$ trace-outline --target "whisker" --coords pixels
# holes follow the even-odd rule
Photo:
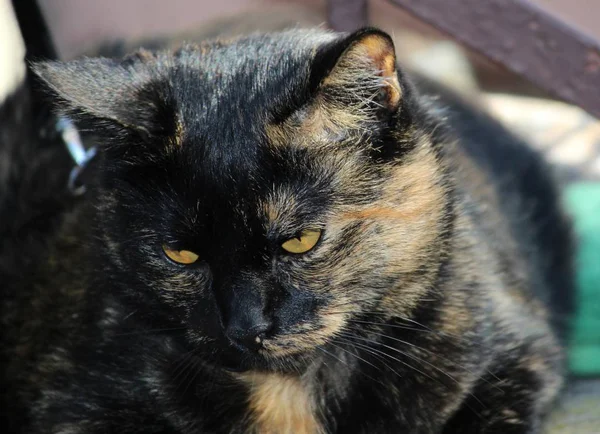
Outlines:
[[[355,299],[349,300],[343,303],[336,303],[331,305],[332,308],[337,308],[348,305],[353,304],[367,302],[375,302],[379,301],[379,299],[375,297],[372,296],[360,299]]]
[[[188,382],[187,379],[189,376],[186,376],[186,378],[185,382],[187,382],[187,383],[182,393],[182,396],[184,396],[192,383],[193,383],[198,376],[201,370],[197,368],[199,367],[199,361],[196,359],[192,358],[192,367],[188,370],[192,373],[192,377]]]
[[[480,347],[486,346],[482,343],[481,343],[447,332],[437,331],[415,321],[407,318],[395,317],[392,319],[397,319],[401,321],[405,321],[422,327],[422,329],[415,329],[415,331],[419,331],[431,333],[440,336],[446,337],[453,338],[457,340],[462,341],[468,344],[473,345]],[[400,329],[407,329],[407,326],[396,324],[391,324],[387,323],[353,319],[349,321],[363,324],[367,324]]]
[[[317,346],[316,348],[324,353],[329,356],[337,360],[341,363],[348,369],[350,370],[351,369],[349,365],[344,361],[332,353],[326,350],[320,346]]]
[[[368,361],[361,357],[357,354],[352,352],[351,351],[344,348],[343,347],[332,342],[330,342],[330,344],[341,350],[366,363],[379,371],[381,371],[381,369]]]
[[[389,369],[393,372],[399,377],[403,376],[399,373],[386,362],[385,359],[369,348],[365,346],[362,346],[362,349],[368,352],[381,362]],[[338,337],[342,342],[347,344],[350,345],[354,346],[357,344],[346,338]],[[360,357],[358,355],[354,354],[352,354],[356,357]],[[378,368],[377,369],[381,371],[381,370],[382,369]],[[362,360],[366,362],[363,358]],[[375,365],[370,364],[373,366]]]
[[[365,347],[369,348],[373,351],[390,358],[398,362],[432,380],[432,381],[436,381],[443,384],[440,380],[433,377],[413,366],[404,361],[385,352],[368,346],[360,343],[355,343],[358,347],[365,348]],[[375,341],[360,338],[353,335],[349,334],[345,336],[355,339],[359,339],[364,340],[370,343],[376,343],[390,349],[395,350],[393,347],[382,344]],[[399,351],[397,351],[404,355],[407,355]]]
[[[183,372],[185,372],[191,359],[193,358],[195,354],[200,348],[195,348],[182,354],[176,363],[176,366],[171,370],[172,381],[177,383],[177,380]]]
[[[345,349],[345,348],[332,342],[328,342],[332,345],[337,348],[366,363],[375,368],[377,371],[381,371],[381,368],[378,367],[359,356],[357,354]],[[361,370],[358,371],[358,372],[373,381],[380,384],[383,384],[380,379],[377,379],[373,377]],[[349,370],[351,370],[350,366],[346,363],[344,361],[344,363]],[[353,345],[352,343],[348,342],[349,344]],[[337,359],[341,361],[339,358]]]
[[[411,354],[403,351],[395,347],[371,339],[354,336],[351,334],[346,334],[347,336],[374,344],[378,345],[383,346],[404,356],[412,359],[418,362],[424,363],[433,368],[437,370],[458,384],[461,384],[453,376],[429,362],[425,360]],[[419,348],[415,346],[411,345],[413,348]],[[401,341],[399,341],[405,343],[407,342]]]
[[[217,383],[217,375],[210,375],[208,384],[205,383],[202,387],[206,389],[200,408],[203,408],[205,404],[211,395]],[[210,362],[214,367],[217,357],[213,352],[209,360],[203,360],[206,362]]]
[[[123,317],[121,321],[124,321],[128,319],[138,312],[140,310],[138,309],[135,310],[124,317]]]
[[[462,383],[449,373],[428,361],[419,357],[403,351],[399,349],[381,342],[376,341],[369,339],[351,335],[346,333],[346,335],[369,343],[379,345],[389,349],[398,353],[415,361],[420,363],[425,364],[436,370],[442,374],[446,376],[454,382],[460,387]],[[469,393],[470,397],[471,396],[482,405],[484,404],[473,394]],[[404,341],[399,340],[400,342],[405,343],[412,346],[413,348],[420,349],[419,347],[408,343]],[[413,367],[412,368],[425,375],[423,372]],[[440,380],[435,379],[441,384],[443,384]],[[432,379],[432,377],[428,377]]]
[[[352,309],[352,310],[330,311],[326,312],[326,314],[368,314],[372,315],[389,316],[389,313],[382,312],[380,311],[376,311],[362,310]]]
[[[471,374],[484,381],[493,387],[497,388],[497,390],[502,390],[497,386],[496,386],[482,376],[477,374],[468,368],[463,365],[458,363],[428,349],[419,346],[401,339],[382,333],[375,332],[370,330],[369,333],[382,337],[393,340],[406,345],[414,348],[420,351],[424,351],[451,364],[451,365],[456,366]],[[486,369],[486,373],[494,377],[500,381],[493,373]],[[426,360],[425,363],[429,363]]]

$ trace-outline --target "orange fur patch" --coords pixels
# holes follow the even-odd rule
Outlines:
[[[360,41],[359,46],[363,48],[366,55],[370,58],[377,69],[381,71],[381,76],[386,78],[388,103],[391,107],[396,107],[400,101],[401,95],[401,89],[396,76],[396,61],[393,44],[388,40],[380,35],[369,35]]]
[[[422,209],[399,210],[391,208],[380,207],[374,207],[362,210],[344,213],[341,217],[342,219],[357,220],[366,220],[389,219],[412,219],[420,217],[424,213]]]
[[[238,376],[250,388],[250,397],[249,404],[250,416],[254,422],[255,432],[263,434],[315,434],[323,432],[321,427],[314,414],[312,400],[306,386],[302,384],[300,378],[296,377],[277,374],[249,373]]]

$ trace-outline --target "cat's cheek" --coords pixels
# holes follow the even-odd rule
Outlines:
[[[316,351],[318,347],[324,345],[333,340],[336,334],[343,330],[346,325],[349,314],[342,312],[335,312],[325,306],[321,309],[318,309],[309,320],[295,324],[281,333],[263,341],[265,357],[282,358],[296,356],[306,356]]]

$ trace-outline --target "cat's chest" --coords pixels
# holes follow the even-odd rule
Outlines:
[[[252,431],[261,434],[317,434],[323,432],[323,428],[316,417],[314,399],[308,387],[298,377],[275,374],[251,373],[240,375],[240,379],[248,389],[249,393],[248,402],[248,418]]]

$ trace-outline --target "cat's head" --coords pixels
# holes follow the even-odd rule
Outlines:
[[[317,31],[295,31],[188,46],[175,53],[144,51],[120,60],[92,59],[37,64],[35,68],[59,100],[58,106],[101,138],[102,163],[98,201],[101,247],[111,267],[105,278],[157,328],[167,324],[185,325],[187,345],[210,350],[216,361],[232,367],[280,368],[300,359],[311,359],[357,330],[366,319],[408,315],[434,280],[441,253],[447,214],[447,192],[443,172],[411,86],[397,69],[393,43],[388,35],[369,28],[349,35]]]

